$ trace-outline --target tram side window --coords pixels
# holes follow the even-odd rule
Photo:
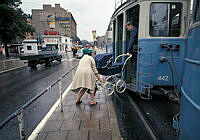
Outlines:
[[[126,22],[128,22],[128,21],[132,23],[132,25],[138,28],[139,30],[139,13],[140,9],[139,5],[137,5],[131,8],[126,11],[126,15],[127,19]],[[128,31],[126,31],[126,44],[128,45],[130,39],[130,32]],[[126,47],[128,50],[128,46]],[[137,45],[137,42],[136,43]]]
[[[150,35],[154,37],[176,37],[180,36],[181,30],[181,20],[182,4],[180,3],[152,3],[150,9]]]
[[[123,22],[123,14],[120,14],[117,18],[117,23],[118,21],[117,26],[117,43],[116,50],[117,48],[116,52],[117,50],[117,55],[118,55],[122,54],[123,50],[122,52],[123,41],[122,43],[123,37],[123,25],[124,27]]]
[[[194,23],[200,21],[200,1],[198,0],[194,1],[195,10],[194,13]]]

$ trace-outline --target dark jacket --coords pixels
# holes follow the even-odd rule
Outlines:
[[[133,50],[134,43],[135,45],[137,43],[138,35],[138,29],[136,27],[132,27],[134,28],[130,31],[130,38],[128,46],[128,53],[131,54],[132,54]]]

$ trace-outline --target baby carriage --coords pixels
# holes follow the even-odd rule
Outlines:
[[[113,60],[113,55],[110,53],[103,53],[105,54],[100,54],[96,55],[95,59],[98,72],[99,72],[99,74],[106,76],[105,83],[102,85],[100,86],[102,87],[104,91],[108,96],[113,94],[115,90],[119,93],[123,93],[126,89],[126,82],[122,79],[124,78],[123,73],[125,66],[127,62],[132,56],[132,55],[121,54],[115,58],[114,63]],[[118,62],[121,57],[122,60],[122,57],[125,57],[124,62]],[[99,85],[101,84],[96,84]]]

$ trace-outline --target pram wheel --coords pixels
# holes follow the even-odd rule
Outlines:
[[[114,92],[114,85],[112,83],[108,82],[106,82],[103,86],[103,90],[106,95],[109,96],[113,94]]]
[[[119,93],[123,93],[126,89],[126,82],[123,80],[118,80],[116,84],[116,91]]]

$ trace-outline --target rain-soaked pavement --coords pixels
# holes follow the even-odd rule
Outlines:
[[[46,67],[42,65],[37,67],[37,70],[34,70],[27,67],[18,69],[16,70],[1,74],[0,75],[1,82],[0,83],[0,122],[13,112],[23,105],[32,98],[41,92],[50,85],[57,80],[61,76],[71,69],[78,61],[72,58],[72,54],[68,54],[65,58],[61,64],[55,62],[51,67]],[[25,131],[26,135],[29,135],[48,111],[59,97],[58,89],[58,85],[55,85],[52,89],[35,102],[24,111]],[[17,139],[19,133],[18,130],[18,124],[16,119],[14,119],[0,131],[0,140],[10,140]],[[63,80],[63,85],[62,89],[66,88],[70,84],[72,77],[72,73],[68,74]]]

